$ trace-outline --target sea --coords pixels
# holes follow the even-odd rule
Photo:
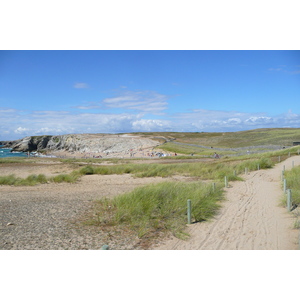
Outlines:
[[[2,144],[1,146],[0,144],[0,158],[11,157],[26,157],[27,155],[27,153],[23,152],[9,152],[12,150],[9,148],[3,148]]]

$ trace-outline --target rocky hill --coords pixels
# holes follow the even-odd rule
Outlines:
[[[150,150],[161,143],[150,138],[148,138],[126,134],[114,135],[116,134],[65,134],[67,135],[50,136],[52,135],[36,136],[29,136],[16,141],[6,142],[1,142],[7,147],[11,147],[12,151],[29,152],[37,151],[39,152],[52,153],[56,151],[65,151],[73,153],[79,152],[82,153],[96,154],[109,153],[109,154],[116,153],[127,153],[130,151],[139,151]]]

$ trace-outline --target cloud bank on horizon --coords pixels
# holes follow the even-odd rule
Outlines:
[[[33,110],[6,108],[0,107],[0,120],[1,140],[9,140],[16,139],[31,135],[58,135],[72,133],[115,133],[138,132],[162,132],[166,131],[185,132],[220,132],[249,130],[259,128],[290,127],[293,128],[300,127],[300,114],[294,113],[290,110],[286,112],[275,116],[271,116],[263,112],[251,113],[236,111],[215,110],[201,109],[194,109],[184,112],[179,112],[172,114],[167,114],[168,102],[171,97],[152,91],[126,91],[114,97],[106,98],[98,102],[90,102],[73,107],[73,110]],[[112,108],[122,110],[118,113],[104,112]],[[152,118],[146,117],[150,114],[156,118]],[[81,84],[82,88],[89,85],[85,84]],[[100,110],[103,112],[96,112]]]

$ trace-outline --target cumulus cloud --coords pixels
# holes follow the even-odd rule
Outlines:
[[[195,110],[189,112],[166,116],[153,118],[146,118],[144,111],[137,113],[92,113],[86,112],[74,113],[67,111],[19,111],[8,108],[0,108],[0,115],[1,119],[0,128],[0,140],[11,140],[20,138],[30,135],[44,135],[42,134],[56,135],[70,133],[116,133],[140,131],[176,131],[180,132],[185,131],[217,131],[215,132],[247,130],[257,128],[284,127],[300,127],[300,115],[290,111],[277,116],[271,116],[261,113],[247,113],[235,111]]]
[[[28,131],[30,130],[27,128],[19,127],[13,131],[17,134],[23,134],[27,132]]]
[[[267,125],[274,124],[274,122],[273,118],[269,117],[259,116],[251,116],[250,118],[246,119],[244,123],[246,124],[253,125]]]
[[[145,131],[149,132],[154,131],[168,131],[172,130],[172,125],[170,121],[164,120],[155,120],[145,119],[142,119],[132,122],[132,127],[133,131]]]

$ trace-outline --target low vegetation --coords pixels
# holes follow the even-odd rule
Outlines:
[[[176,236],[182,238],[186,236],[184,229],[187,222],[187,199],[191,199],[192,205],[192,217],[194,222],[204,221],[212,217],[217,211],[220,205],[220,200],[222,200],[223,190],[219,184],[215,188],[210,184],[206,184],[199,182],[191,182],[187,183],[179,182],[162,182],[164,183],[154,184],[137,188],[132,192],[120,195],[111,200],[107,199],[99,201],[99,205],[96,223],[103,226],[111,226],[123,224],[136,232],[140,238],[145,237],[149,237],[158,232],[167,230],[172,232]]]
[[[294,167],[294,168],[288,171],[285,171],[284,177],[285,177],[287,185],[287,189],[291,189],[292,191],[292,200],[293,204],[295,204],[300,205],[300,167]]]
[[[232,148],[253,146],[266,145],[273,145],[292,146],[293,141],[300,141],[300,128],[263,128],[259,129],[236,132],[162,132],[140,133],[136,133],[137,135],[155,138],[160,137],[166,140],[175,140],[178,142],[190,144],[194,144],[211,147],[217,147]]]
[[[111,226],[120,225],[125,226],[138,233],[139,238],[151,237],[159,232],[171,231],[176,237],[185,238],[184,228],[187,221],[186,208],[186,199],[192,199],[192,216],[194,222],[206,221],[218,211],[223,195],[224,177],[227,176],[228,181],[240,180],[246,169],[250,172],[259,169],[272,168],[277,162],[282,161],[290,156],[299,154],[299,147],[294,147],[271,152],[241,156],[230,156],[228,151],[224,151],[222,158],[207,161],[197,160],[197,155],[212,155],[215,150],[166,142],[161,146],[164,150],[184,154],[171,157],[163,157],[150,163],[145,163],[132,159],[128,160],[116,159],[112,160],[96,159],[52,159],[64,164],[71,164],[76,169],[69,174],[61,174],[48,178],[43,174],[31,175],[26,178],[18,178],[13,175],[5,176],[0,176],[0,185],[30,185],[50,183],[59,183],[63,182],[74,183],[82,176],[87,176],[95,174],[107,175],[114,174],[131,174],[136,177],[169,177],[177,175],[191,177],[194,182],[165,182],[138,188],[129,193],[121,195],[113,199],[102,199],[98,201],[98,208],[96,216],[90,223],[102,226]],[[274,144],[291,145],[291,141],[300,140],[300,129],[269,129],[235,133],[143,133],[149,137],[158,138],[162,136],[167,140],[175,140],[182,143],[219,147],[242,147],[250,145],[261,145]],[[287,185],[293,192],[293,203],[300,204],[300,168],[296,168],[286,173]],[[0,159],[0,163],[31,163],[36,159],[18,158]],[[213,190],[212,182],[216,182],[216,186]],[[101,161],[109,164],[99,165]]]
[[[34,174],[29,176],[25,178],[20,178],[13,175],[4,176],[0,176],[0,185],[4,185],[23,186],[31,186],[39,184],[43,184],[51,182],[58,183],[64,182],[73,183],[77,181],[79,177],[79,176],[78,172],[73,172],[70,174],[62,174],[48,178],[43,174],[36,175]]]
[[[179,175],[195,177],[204,180],[222,180],[224,176],[228,176],[230,180],[239,180],[238,175],[243,173],[246,167],[250,171],[258,169],[258,165],[261,169],[270,168],[275,164],[270,158],[251,159],[247,158],[248,160],[223,162],[224,161],[204,162],[195,162],[159,164],[160,163],[148,164],[133,164],[113,165],[109,166],[105,165],[101,166],[96,166],[88,165],[80,169],[79,172],[82,175],[99,174],[103,175],[118,174],[133,174],[137,177],[169,177],[175,175]]]
[[[0,178],[0,185],[13,185],[18,186],[23,185],[29,186],[38,184],[43,183],[47,183],[47,179],[45,175],[41,174],[37,175],[31,175],[26,178],[19,178],[14,176],[16,175],[2,176]]]

